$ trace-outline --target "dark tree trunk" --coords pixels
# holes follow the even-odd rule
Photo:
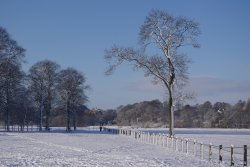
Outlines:
[[[49,131],[49,124],[51,109],[51,98],[52,100],[51,95],[51,89],[49,89],[48,94],[47,102],[46,109],[46,123],[45,121],[46,125],[44,126],[46,126],[46,130]]]
[[[67,119],[66,117],[67,121],[67,125],[66,130],[68,132],[70,132],[71,128],[70,130],[70,115],[69,102],[67,102],[67,107],[66,105],[67,111]]]
[[[42,114],[43,110],[42,112],[43,108],[43,106],[41,105],[43,105],[41,101],[40,108],[40,118],[39,131],[42,131],[42,127],[43,125],[42,121],[43,117],[43,112]]]
[[[169,91],[169,97],[168,108],[167,108],[169,115],[169,135],[172,136],[173,134],[173,110],[172,112],[173,107],[173,103],[172,90],[172,86]]]
[[[46,113],[45,126],[45,130],[48,131],[49,129],[49,116],[48,118],[49,113],[48,109],[46,109]]]
[[[73,121],[74,131],[76,130],[76,113],[74,111],[73,117]]]
[[[50,101],[48,105],[46,108],[46,114],[45,127],[46,131],[49,131],[49,124],[50,114],[51,106]]]
[[[10,123],[10,118],[9,107],[10,103],[9,94],[9,87],[7,82],[6,95],[6,119],[5,123],[6,127],[6,131],[8,132],[11,130],[9,129]]]

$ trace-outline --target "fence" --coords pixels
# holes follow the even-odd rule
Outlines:
[[[39,127],[37,126],[27,126],[23,127],[16,125],[12,125],[14,126],[10,126],[9,129],[10,132],[34,132],[39,131]],[[0,126],[0,131],[6,131],[6,128],[4,126]]]
[[[247,144],[242,147],[235,147],[232,145],[229,147],[225,147],[222,145],[216,146],[211,143],[209,144],[198,142],[195,140],[190,140],[190,139],[171,136],[164,134],[154,133],[139,131],[128,129],[120,129],[108,128],[104,127],[104,131],[115,134],[124,135],[145,143],[157,145],[176,151],[195,156],[202,160],[213,161],[230,166],[240,166],[247,167],[247,159],[250,157],[247,154]]]

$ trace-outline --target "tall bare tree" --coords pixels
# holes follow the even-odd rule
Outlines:
[[[18,93],[19,89],[22,84],[21,82],[23,78],[24,74],[23,73],[20,69],[20,67],[7,61],[6,62],[1,64],[4,66],[0,66],[0,70],[2,73],[1,78],[0,76],[1,82],[1,86],[2,92],[1,90],[2,97],[0,106],[2,106],[4,111],[5,121],[5,126],[7,131],[9,131],[9,130],[11,115],[10,113],[13,113],[14,108],[15,104],[17,104],[16,94]]]
[[[148,15],[144,23],[140,28],[139,39],[140,49],[135,49],[131,47],[125,47],[113,46],[111,49],[105,50],[105,59],[108,61],[109,65],[105,74],[110,75],[116,68],[118,66],[124,62],[128,62],[132,64],[135,69],[141,69],[145,72],[145,76],[152,76],[154,79],[154,83],[162,83],[166,88],[168,95],[168,106],[167,108],[169,116],[169,135],[173,135],[173,118],[174,96],[177,92],[177,90],[183,87],[188,79],[187,72],[189,60],[185,55],[179,53],[180,48],[190,45],[196,48],[200,45],[195,41],[200,32],[198,24],[192,20],[184,17],[173,17],[164,11],[152,10]],[[155,55],[147,55],[146,51],[153,48],[158,49]]]
[[[74,130],[76,129],[76,123],[75,119],[76,109],[87,101],[87,97],[85,94],[85,90],[89,88],[85,84],[86,80],[83,74],[72,68],[67,68],[67,69],[60,71],[59,75],[58,76],[58,93],[60,97],[60,101],[61,105],[63,105],[66,111],[66,131],[71,131],[71,122],[73,118],[73,122]]]
[[[47,60],[42,61],[38,62],[32,66],[29,72],[30,85],[29,89],[30,89],[35,100],[40,111],[40,130],[42,130],[43,123],[43,115],[44,115],[43,111],[45,111],[45,129],[49,131],[49,123],[50,115],[52,108],[52,104],[55,100],[56,96],[56,89],[57,75],[59,71],[59,65],[54,62]]]
[[[15,98],[14,97],[16,93],[17,89],[21,84],[21,81],[23,77],[23,73],[21,70],[21,64],[22,64],[25,51],[22,47],[18,45],[16,41],[12,39],[8,33],[4,28],[0,27],[0,95],[0,109],[4,111],[5,123],[6,130],[9,131],[10,119],[10,113],[13,108],[12,107],[15,102],[14,103]]]

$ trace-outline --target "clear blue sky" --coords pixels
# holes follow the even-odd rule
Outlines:
[[[201,49],[195,49],[187,48],[184,52],[193,60],[189,70],[190,78],[190,85],[187,87],[196,94],[196,100],[190,103],[202,103],[207,100],[212,102],[223,101],[231,103],[236,103],[239,99],[246,100],[250,97],[250,0],[208,0],[206,1],[194,0],[115,0],[43,0],[39,1],[29,0],[0,0],[0,26],[4,26],[14,39],[27,50],[25,58],[27,62],[23,67],[26,72],[35,62],[47,59],[57,62],[62,68],[73,67],[82,72],[87,77],[87,83],[92,87],[91,91],[87,92],[90,101],[87,105],[91,108],[95,107],[107,109],[114,108],[131,103],[154,99],[165,100],[165,92],[162,87],[153,85],[150,78],[144,78],[143,73],[132,71],[130,66],[124,65],[115,72],[114,75],[108,77],[103,74],[107,65],[103,57],[105,50],[115,44],[126,46],[136,46],[138,43],[138,34],[140,25],[144,22],[146,16],[151,9],[157,9],[164,10],[175,16],[185,16],[199,22],[202,33],[199,39],[201,45]]]

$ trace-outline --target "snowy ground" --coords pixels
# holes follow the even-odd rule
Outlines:
[[[209,163],[196,157],[164,148],[160,146],[144,143],[125,136],[109,134],[107,133],[100,133],[96,130],[86,128],[75,133],[65,133],[58,131],[47,133],[10,133],[0,132],[0,166],[10,166],[14,167],[25,166],[62,166],[66,167],[71,166],[83,166],[90,167],[94,166],[103,167],[144,167],[148,166],[150,167],[171,166],[183,167],[181,166],[199,167],[218,166],[218,163]],[[232,141],[240,145],[245,144],[250,145],[250,135],[213,135],[209,134],[205,139],[209,142],[214,139],[216,141],[221,140],[225,142],[229,139],[232,140],[229,143],[233,144]],[[196,134],[198,139],[205,135]],[[190,134],[182,134],[191,138]]]

